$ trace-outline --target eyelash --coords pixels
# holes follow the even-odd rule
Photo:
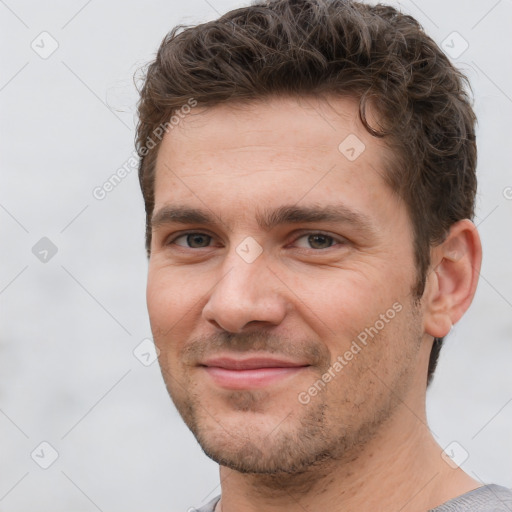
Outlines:
[[[324,249],[304,248],[299,248],[302,249],[309,250],[317,252],[325,251],[334,247],[335,247],[336,243],[344,245],[347,243],[347,240],[341,237],[336,237],[327,233],[320,231],[310,231],[302,233],[293,240],[293,243],[300,239],[307,236],[314,235],[321,235],[328,238],[333,241],[333,245],[330,246]],[[182,246],[174,243],[179,239],[191,235],[197,234],[200,235],[204,235],[208,237],[213,240],[215,238],[207,233],[199,231],[188,231],[178,235],[165,243],[168,246],[173,245],[177,245],[181,248],[185,250],[194,250],[207,249],[211,246],[197,248],[187,247]]]

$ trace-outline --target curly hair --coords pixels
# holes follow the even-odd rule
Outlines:
[[[412,221],[417,277],[414,294],[418,301],[422,296],[430,263],[430,249],[443,241],[451,225],[464,218],[473,219],[476,193],[476,145],[474,131],[476,120],[466,88],[467,79],[449,60],[413,17],[381,4],[373,6],[348,0],[269,0],[231,11],[216,20],[190,27],[178,25],[162,41],[155,59],[148,65],[140,92],[136,146],[140,158],[139,177],[146,208],[146,247],[149,256],[151,241],[151,218],[154,206],[155,161],[161,139],[155,143],[152,137],[160,126],[169,126],[169,119],[191,102],[206,107],[232,101],[251,101],[274,96],[349,96],[359,101],[359,118],[369,133],[386,141],[395,156],[385,173],[385,180],[405,203]],[[435,370],[443,338],[435,338],[429,362],[427,386]],[[369,106],[377,115],[371,124],[365,115]],[[148,140],[154,142],[149,150]]]

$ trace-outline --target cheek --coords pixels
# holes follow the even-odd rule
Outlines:
[[[334,377],[326,389],[326,399],[338,404],[332,411],[334,417],[338,420],[354,424],[369,420],[376,411],[384,410],[389,406],[390,400],[405,394],[418,367],[419,347],[420,338],[418,318],[410,314],[406,305],[397,307],[395,302],[395,308],[384,309],[382,314],[387,321],[381,319],[380,314],[369,316],[367,321],[362,323],[357,333],[353,332],[346,337],[332,338],[327,342],[334,361],[338,362],[338,366],[331,366]]]
[[[169,344],[163,342],[172,338],[180,340],[194,319],[193,309],[198,307],[198,302],[204,292],[198,289],[195,281],[185,280],[178,270],[173,272],[167,269],[155,269],[149,268],[146,293],[147,305],[151,327],[155,341],[160,350],[168,348]]]
[[[314,274],[303,276],[298,279],[290,275],[291,288],[299,300],[293,299],[301,317],[309,319],[315,330],[325,340],[330,339],[342,344],[376,321],[382,313],[392,306],[394,301],[387,292],[392,291],[387,288],[376,285],[377,280],[369,271],[365,273],[348,269],[330,269],[323,275],[318,271]]]

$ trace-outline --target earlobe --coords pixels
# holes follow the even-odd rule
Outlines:
[[[425,313],[424,317],[426,333],[438,338],[446,336],[452,327],[462,316],[469,307],[475,294],[481,264],[482,252],[479,234],[474,224],[467,218],[454,224],[443,242],[431,250],[431,269],[427,278],[424,300]]]

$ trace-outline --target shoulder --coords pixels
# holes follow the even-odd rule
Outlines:
[[[485,485],[452,499],[429,512],[510,512],[512,509],[512,490],[502,486],[494,484]]]

